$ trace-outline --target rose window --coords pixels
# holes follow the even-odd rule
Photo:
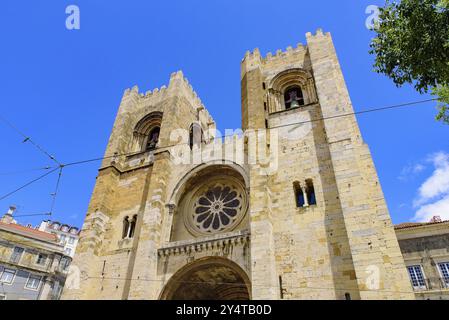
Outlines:
[[[207,184],[200,187],[194,193],[190,203],[190,213],[186,222],[195,233],[200,233],[205,234],[225,231],[229,231],[240,222],[245,213],[246,203],[246,198],[244,188],[239,184],[230,182],[219,182]]]

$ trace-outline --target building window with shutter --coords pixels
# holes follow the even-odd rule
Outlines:
[[[10,262],[15,264],[19,263],[20,260],[24,251],[24,249],[20,247],[14,247],[13,252],[10,259]]]
[[[411,266],[407,267],[407,268],[410,278],[413,288],[416,290],[426,289],[426,285],[424,276],[421,265],[414,265],[416,266]]]
[[[42,278],[41,276],[31,275],[30,275],[26,283],[25,288],[31,290],[37,291],[39,289],[41,282]]]
[[[442,280],[446,288],[449,288],[449,262],[445,262],[443,263],[439,263],[438,266],[441,274]]]
[[[41,265],[45,265],[47,260],[47,255],[45,254],[39,254],[37,258],[36,264]]]
[[[1,274],[0,277],[0,283],[8,284],[12,284],[14,280],[16,274],[16,270],[10,269],[5,268]]]

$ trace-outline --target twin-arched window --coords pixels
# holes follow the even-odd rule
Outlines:
[[[162,113],[158,112],[154,112],[141,119],[134,130],[133,146],[134,150],[151,151],[155,150],[158,146],[160,135],[160,131],[162,120]],[[193,122],[189,129],[189,145],[191,150],[195,146],[200,147],[204,140],[204,136],[202,127],[199,122]]]
[[[296,206],[299,208],[311,206],[318,204],[317,203],[315,190],[312,179],[307,179],[302,185],[297,181],[293,183],[294,190],[296,202]]]
[[[125,217],[123,221],[123,226],[122,239],[129,239],[134,237],[135,230],[137,219],[137,215],[134,215],[132,218],[128,216]]]

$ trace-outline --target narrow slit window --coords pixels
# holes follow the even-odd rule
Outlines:
[[[130,223],[129,234],[129,238],[133,238],[134,236],[137,219],[137,215],[133,216],[133,218]]]
[[[123,221],[123,226],[122,239],[126,239],[128,237],[129,223],[129,218],[127,217],[125,217]]]

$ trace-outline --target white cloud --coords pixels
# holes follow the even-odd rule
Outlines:
[[[426,203],[427,202],[438,197],[446,195],[449,191],[449,154],[440,152],[431,156],[429,160],[433,162],[435,169],[431,176],[423,183],[419,189],[419,198],[415,200],[414,205],[416,207]]]
[[[401,172],[398,178],[399,180],[403,181],[407,181],[411,178],[425,170],[427,168],[423,165],[418,163],[419,164],[410,164],[404,167]]]
[[[449,220],[449,194],[442,199],[433,203],[421,206],[416,213],[413,220],[421,222],[428,222],[435,216],[440,216],[444,220]]]
[[[414,174],[422,172],[425,168],[425,166],[421,164],[416,164],[413,168],[413,173],[416,173]]]
[[[418,191],[418,197],[414,200],[413,205],[417,210],[413,220],[418,221],[429,221],[434,216],[439,216],[443,219],[449,220],[449,153],[440,152],[429,156],[428,161],[433,163],[434,169],[432,174],[420,187]]]

